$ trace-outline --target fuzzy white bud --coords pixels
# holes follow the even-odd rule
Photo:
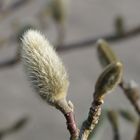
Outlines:
[[[27,75],[33,86],[33,87],[42,98],[52,105],[55,105],[57,101],[65,99],[66,97],[67,92],[69,83],[67,74],[65,69],[60,59],[56,53],[54,49],[49,43],[45,37],[39,32],[35,30],[28,30],[28,31],[24,33],[22,40],[22,47],[21,51],[22,59]]]

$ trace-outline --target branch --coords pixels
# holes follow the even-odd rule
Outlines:
[[[119,85],[120,87],[123,91],[126,96],[130,101],[131,103],[134,107],[138,114],[139,116],[140,114],[140,96],[139,91],[137,87],[137,85],[134,81],[127,83],[122,79],[121,78],[121,83]],[[98,52],[97,50],[99,60],[102,66],[104,67],[110,64],[111,63],[115,62],[120,61],[116,56],[114,52],[113,52],[109,46],[109,44],[105,41],[101,39],[101,41],[100,39],[97,43],[97,48]],[[135,32],[137,31],[136,29]]]
[[[79,136],[79,140],[87,140],[90,134],[95,127],[99,120],[99,117],[101,113],[101,106],[103,103],[104,102],[93,101],[92,105],[91,105],[87,120],[84,121],[81,128]]]
[[[118,112],[122,118],[129,122],[132,122],[130,123],[134,124],[135,127],[138,123],[138,121],[137,118],[133,115],[134,114],[129,111],[130,110],[123,109],[119,110],[118,111]]]
[[[61,111],[64,116],[66,120],[66,122],[67,128],[70,134],[70,140],[77,140],[77,138],[79,134],[79,129],[77,127],[74,115],[74,107],[71,101],[68,101],[68,102],[65,100],[59,100],[61,101],[57,101],[59,102],[55,104],[55,107],[59,110]]]
[[[127,31],[122,35],[121,36],[116,34],[112,35],[110,35],[98,37],[91,39],[79,42],[66,45],[58,46],[56,49],[56,50],[61,52],[75,50],[75,49],[86,48],[91,47],[90,45],[92,45],[96,43],[96,42],[99,38],[103,38],[111,42],[121,41],[121,40],[130,38],[140,34],[140,26],[139,26],[137,27],[136,27],[128,31]],[[11,66],[18,63],[19,62],[20,62],[19,58],[16,56],[14,56],[16,57],[11,60],[9,60],[0,64],[0,69],[2,66],[2,68],[6,67]],[[11,37],[10,40],[13,40],[17,37]],[[93,47],[95,46],[91,46]]]
[[[91,45],[95,44],[98,39],[102,38],[110,42],[115,42],[120,41],[126,39],[128,39],[135,36],[140,34],[140,26],[138,26],[134,28],[125,32],[121,35],[116,34],[116,33],[109,35],[101,36],[97,37],[93,37],[93,38],[82,41],[69,44],[61,46],[58,46],[57,49],[59,51],[68,51],[76,49],[91,47]]]
[[[20,62],[20,54],[19,49],[18,47],[15,57],[6,61],[0,63],[0,68],[8,68],[17,64]]]
[[[118,123],[118,116],[117,112],[116,112],[112,110],[110,110],[109,112],[108,110],[107,116],[108,114],[108,119],[111,124],[114,135],[114,140],[120,140],[119,128]]]
[[[25,126],[28,121],[29,118],[28,117],[24,117],[22,118],[16,122],[14,122],[16,123],[8,128],[1,130],[0,131],[0,140],[1,140],[6,136],[9,134],[16,132]]]
[[[127,82],[122,81],[119,86],[120,86],[120,87],[123,91],[126,96],[129,100],[135,109],[138,115],[140,116],[140,96],[138,88],[136,87],[137,86],[132,83],[134,82],[125,83]]]
[[[136,135],[135,140],[140,140],[140,121],[139,123]]]
[[[88,117],[83,123],[80,131],[79,138],[78,140],[87,140],[90,134],[93,130],[98,122],[100,114],[101,114],[101,105],[103,104],[104,100],[104,96],[108,93],[109,93],[117,86],[121,79],[122,75],[122,64],[118,62],[117,63],[113,63],[106,67],[102,74],[99,77],[96,83],[95,87],[95,91],[93,95],[94,97],[94,99],[91,105],[88,115]]]
[[[16,10],[29,2],[31,0],[21,0],[17,1],[11,4],[8,8],[9,9],[3,9],[3,3],[5,2],[1,3],[0,8],[1,8],[0,11],[1,12],[0,16],[1,14],[3,18],[4,16],[9,14],[15,10]]]

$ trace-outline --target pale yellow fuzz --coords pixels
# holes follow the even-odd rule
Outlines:
[[[67,74],[65,69],[60,59],[56,53],[54,49],[49,43],[45,37],[39,32],[35,30],[29,30],[23,35],[22,42],[22,51],[21,49],[22,60],[24,64],[26,72],[30,81],[31,81],[33,86],[39,95],[49,103],[52,104],[52,105],[56,103],[56,101],[63,99],[65,99],[67,92],[69,83]]]

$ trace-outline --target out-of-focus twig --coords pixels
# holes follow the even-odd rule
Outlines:
[[[115,63],[113,63],[106,67],[102,74],[99,77],[96,83],[95,87],[95,91],[93,95],[94,97],[94,99],[90,108],[89,112],[88,117],[83,123],[80,131],[79,138],[78,140],[87,140],[90,134],[93,130],[98,122],[100,114],[101,114],[101,107],[104,101],[104,96],[108,93],[109,93],[117,86],[121,79],[122,75],[122,64],[119,62]]]
[[[118,123],[118,116],[117,112],[116,112],[112,110],[108,111],[107,115],[108,113],[108,119],[111,124],[113,131],[114,135],[114,139],[112,140],[120,140],[119,128]]]
[[[87,120],[85,121],[84,122],[80,131],[79,138],[79,140],[87,140],[90,134],[95,127],[98,122],[100,114],[101,114],[101,107],[102,103],[97,103],[93,102],[90,109]]]
[[[0,68],[2,69],[3,68],[7,68],[15,65],[20,62],[20,52],[18,47],[17,50],[15,57],[14,55],[14,58],[8,60],[0,63]]]
[[[99,38],[103,38],[111,42],[119,41],[125,39],[129,39],[127,38],[133,37],[139,34],[140,34],[140,26],[136,27],[128,31],[127,31],[121,36],[114,34],[115,35],[111,35],[100,37],[95,38],[91,39],[88,39],[84,41],[79,42],[66,45],[59,46],[55,49],[60,52],[73,50],[83,48],[92,47],[89,45],[95,44],[98,39]],[[10,60],[6,62],[3,62],[0,67],[8,66],[9,65],[10,67],[11,63],[13,64],[14,61],[14,64],[16,64],[20,61],[15,61],[17,57],[16,56],[13,60]],[[16,37],[10,37],[12,38],[8,38],[11,40],[12,40]],[[9,61],[13,61],[12,62],[11,62]]]
[[[16,54],[13,58],[6,61],[0,63],[0,68],[7,68],[13,66],[14,66],[20,62],[20,50],[19,46],[17,46],[17,50]],[[29,29],[31,29],[36,28],[31,25],[26,25],[19,30],[17,32],[16,36],[12,36],[11,39],[10,37],[8,41],[11,42],[13,41],[14,42],[18,44],[19,43],[20,43],[21,38],[24,33]],[[6,42],[5,39],[4,41]]]
[[[140,93],[137,87],[137,85],[136,87],[133,83],[135,82],[131,82],[127,83],[124,81],[122,81],[119,86],[120,86],[124,93],[131,103],[135,109],[138,115],[140,116]]]
[[[57,38],[55,46],[57,50],[57,46],[63,45],[64,43],[64,41],[66,33],[65,27],[64,23],[59,24],[61,23],[56,23],[56,28],[57,26],[56,30],[57,28]]]
[[[13,3],[7,8],[3,8],[4,1],[1,5],[0,14],[1,18],[3,18],[11,13],[21,7],[28,3],[30,0],[20,0],[18,1],[17,1]]]
[[[9,134],[16,132],[25,126],[29,119],[28,117],[24,117],[20,119],[15,123],[15,124],[8,128],[1,130],[0,131],[0,140],[1,140],[6,136]]]
[[[139,123],[138,128],[136,134],[136,135],[134,140],[140,140],[140,120]]]
[[[90,45],[92,45],[96,43],[96,42],[99,38],[103,38],[108,41],[111,42],[115,42],[120,41],[126,39],[128,39],[135,36],[140,34],[140,26],[136,26],[138,27],[134,27],[134,28],[124,32],[123,36],[122,34],[121,36],[115,33],[114,34],[102,36],[96,37],[90,38],[92,39],[82,40],[82,41],[69,44],[60,46],[58,46],[57,50],[60,51],[68,51],[76,49],[91,47],[94,47]]]
[[[121,109],[122,110],[118,110],[118,112],[121,116],[121,117],[130,122],[134,124],[134,126],[136,126],[138,122],[138,120],[136,118],[131,112],[127,110]]]
[[[67,13],[67,0],[51,0],[49,4],[47,2],[47,6],[42,10],[41,11],[38,15],[37,17],[39,18],[41,24],[41,28],[42,26],[43,28],[47,25],[46,24],[44,19],[48,19],[48,17],[52,17],[50,18],[53,19],[54,22],[56,27],[57,35],[57,39],[55,45],[55,47],[60,46],[62,46],[64,41],[64,39],[66,35],[65,25],[66,21]]]
[[[89,140],[100,140],[101,136],[102,137],[101,133],[103,133],[104,128],[106,125],[107,120],[106,122],[107,118],[107,110],[103,110],[101,114],[99,122],[94,129],[93,133],[92,131],[91,134],[89,136]]]
[[[119,34],[117,35],[121,36],[125,33],[125,29],[124,20],[122,16],[117,16],[114,21],[114,23],[116,34]]]

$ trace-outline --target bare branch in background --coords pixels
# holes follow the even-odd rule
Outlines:
[[[136,135],[134,140],[140,140],[140,120],[138,126],[137,130]]]
[[[99,38],[104,38],[110,42],[114,42],[119,41],[133,37],[140,34],[140,26],[139,26],[135,28],[129,31],[128,31],[121,36],[117,35],[113,34],[115,35],[111,35],[102,37],[94,38],[90,40],[87,40],[79,42],[66,45],[58,46],[56,49],[57,51],[62,52],[67,51],[71,51],[77,49],[84,48],[93,47],[95,46],[89,46],[95,44]],[[10,66],[14,64],[19,64],[17,63],[21,61],[20,60],[16,55],[15,58],[12,60],[7,61],[0,64],[0,68],[3,67],[4,69],[5,65],[7,68],[8,64]],[[12,36],[10,40],[13,40],[13,38]],[[16,38],[15,36],[14,38]]]
[[[112,127],[113,133],[114,133],[114,137],[113,140],[120,140],[119,128],[118,123],[118,115],[116,111],[110,110],[109,112],[108,110],[107,116],[108,114],[108,119]]]
[[[129,111],[124,109],[120,109],[119,111],[118,109],[118,112],[121,117],[129,122],[131,122],[131,123],[135,125],[133,126],[137,126],[138,122],[137,117],[136,119],[136,115],[135,117],[134,114]]]
[[[121,34],[123,35],[115,33],[113,34],[115,35],[108,35],[100,37],[96,37],[92,39],[88,39],[84,41],[79,42],[66,45],[58,46],[57,45],[56,50],[61,52],[65,51],[69,51],[82,48],[94,47],[90,45],[92,45],[96,43],[96,42],[99,38],[103,38],[108,41],[110,42],[114,42],[119,41],[133,37],[140,34],[140,26],[137,27],[136,27],[128,31],[125,31],[125,32]],[[21,60],[19,60],[18,56],[14,56],[16,57],[11,60],[9,60],[0,64],[0,67],[4,67],[2,68],[9,66],[7,65],[12,66],[14,64],[19,64],[17,63]],[[35,28],[31,26],[33,25],[27,25],[27,28],[26,26],[21,29],[19,33],[16,34],[20,35],[18,34],[22,35],[23,31],[27,30],[29,28]],[[57,39],[59,39],[59,43],[62,42],[63,38],[63,34],[64,34],[62,29],[60,29],[61,34],[60,38]],[[17,38],[17,36],[12,36],[7,40],[11,41],[15,41]],[[1,40],[1,45],[5,45],[3,44],[7,41],[4,39]]]
[[[138,115],[140,116],[140,93],[138,89],[137,84],[136,84],[132,81],[128,83],[127,83],[123,81],[120,83],[120,86],[126,96],[134,107]]]
[[[29,119],[28,117],[24,117],[20,119],[16,122],[15,121],[15,125],[14,123],[11,127],[1,130],[0,131],[0,140],[1,140],[8,135],[12,133],[16,132],[24,127],[27,123]]]
[[[0,68],[8,68],[17,64],[20,62],[20,55],[19,48],[17,48],[17,51],[15,57],[6,61],[0,63]]]
[[[0,14],[1,18],[3,18],[8,15],[12,13],[14,11],[20,8],[26,4],[30,1],[32,0],[21,0],[14,2],[7,8],[4,7],[5,0],[3,0],[0,4]]]
[[[19,57],[21,57],[20,54],[20,50],[19,46],[22,35],[29,29],[33,29],[34,27],[32,25],[28,24],[29,25],[26,25],[19,30],[17,31],[16,36],[11,36],[8,40],[11,44],[11,42],[15,42],[17,45],[18,43],[16,55],[11,59],[8,60],[0,63],[0,68],[8,68],[12,66],[14,66],[19,63],[21,58]],[[3,45],[6,41],[6,39],[3,39],[2,42]]]
[[[90,39],[84,40],[77,42],[69,44],[64,45],[62,46],[58,46],[57,49],[59,51],[63,51],[61,52],[66,51],[68,51],[82,48],[95,47],[90,45],[94,45],[98,39],[102,38],[110,42],[115,42],[120,41],[134,37],[140,34],[140,26],[136,26],[138,27],[134,27],[134,28],[127,31],[124,31],[126,32],[122,35],[121,36],[115,33],[113,34],[103,36],[95,37],[94,37]]]

